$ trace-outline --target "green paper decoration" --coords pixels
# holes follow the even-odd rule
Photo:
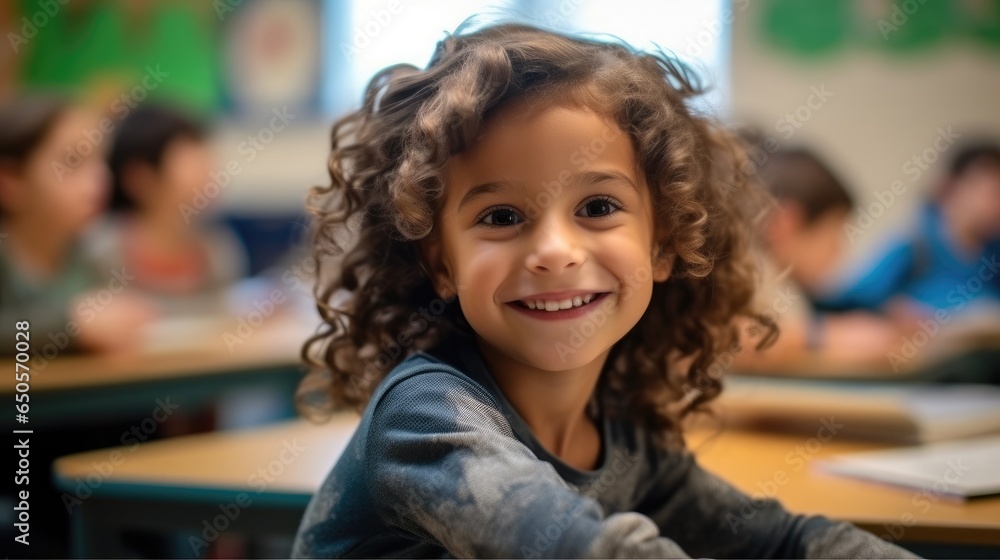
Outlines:
[[[888,49],[901,51],[919,50],[930,47],[946,36],[952,26],[951,0],[894,0],[891,4],[889,17],[879,19],[880,35]]]
[[[923,51],[951,40],[968,40],[991,50],[1000,51],[1000,0],[759,0],[763,5],[760,13],[759,32],[766,42],[778,49],[806,58],[828,55],[851,45],[902,53]]]
[[[764,10],[764,33],[776,46],[806,55],[819,55],[835,49],[844,42],[848,27],[847,17],[849,12],[845,3],[837,1],[824,1],[816,2],[797,0],[770,0]]]
[[[152,73],[167,74],[155,87],[143,92],[150,99],[162,99],[181,104],[194,111],[210,114],[220,106],[222,86],[220,56],[214,12],[200,13],[195,2],[150,1],[149,12],[137,22],[131,21],[121,2],[97,1],[83,6],[67,4],[31,37],[24,46],[21,80],[29,87],[74,91],[85,91],[96,84],[109,83],[116,93],[127,94],[143,84],[143,78]],[[30,16],[42,9],[38,0],[20,0],[20,14]]]

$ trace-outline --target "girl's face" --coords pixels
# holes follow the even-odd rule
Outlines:
[[[95,146],[83,132],[96,128],[96,121],[85,114],[70,112],[54,125],[51,132],[25,163],[17,179],[18,187],[14,211],[40,223],[45,223],[69,232],[78,232],[98,215],[105,206],[108,192],[109,174],[103,159],[102,145]]]
[[[446,173],[446,192],[438,220],[439,235],[424,246],[440,291],[456,291],[463,313],[481,341],[510,358],[542,370],[559,371],[584,366],[601,357],[637,323],[649,304],[654,280],[663,281],[669,274],[672,258],[655,256],[653,198],[638,165],[629,137],[608,120],[591,111],[554,106],[541,107],[515,104],[489,123],[472,148],[450,160]]]

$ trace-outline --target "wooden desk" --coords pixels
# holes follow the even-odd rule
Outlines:
[[[81,497],[72,514],[72,538],[75,557],[123,557],[129,553],[118,538],[125,529],[183,533],[185,546],[176,551],[178,557],[200,556],[219,533],[229,530],[251,535],[286,537],[289,547],[308,502],[346,446],[358,423],[355,415],[340,415],[319,426],[300,419],[255,429],[180,437],[129,447],[99,450],[63,457],[54,463],[54,481],[60,491],[76,497],[91,491],[90,497]]]
[[[849,521],[888,540],[1000,546],[1000,497],[977,499],[964,503],[943,498],[933,501],[912,488],[894,487],[823,473],[811,463],[817,459],[840,454],[888,448],[886,444],[834,439],[824,443],[802,436],[741,431],[726,432],[715,436],[705,430],[689,435],[689,446],[694,450],[701,464],[750,495],[775,495],[787,509],[798,513],[821,514],[834,519]]]
[[[79,481],[96,475],[102,481],[74,516],[74,535],[78,556],[116,556],[115,533],[129,527],[185,532],[198,538],[228,504],[237,504],[241,494],[251,503],[226,525],[230,529],[257,535],[274,534],[293,535],[306,505],[348,442],[358,420],[352,415],[343,415],[320,427],[300,420],[248,431],[199,435],[151,443],[121,453],[124,458],[108,476],[100,476],[99,467],[109,461],[110,449],[64,457],[55,463],[56,483],[62,490],[72,492]],[[701,430],[688,436],[702,465],[751,494],[764,492],[773,481],[777,497],[792,511],[827,515],[832,518],[854,522],[877,534],[893,537],[897,541],[1000,546],[1000,497],[961,504],[938,501],[925,512],[913,503],[916,492],[822,474],[809,467],[808,460],[840,453],[877,449],[885,445],[834,440],[810,448],[803,437],[739,432],[714,434]],[[281,461],[282,452],[289,458],[289,445],[300,450],[299,455],[286,463]],[[267,484],[262,484],[259,469],[272,468]],[[802,466],[793,458],[802,457]]]
[[[119,355],[60,355],[42,365],[32,363],[30,386],[31,406],[28,427],[57,426],[83,419],[90,421],[134,415],[148,415],[158,399],[170,397],[188,410],[209,401],[229,388],[262,386],[275,387],[284,393],[293,391],[301,375],[302,367],[299,355],[302,344],[318,324],[318,320],[289,313],[270,318],[241,343],[227,344],[224,333],[236,333],[237,319],[232,317],[231,324],[220,322],[218,330],[194,337],[182,347],[142,351]],[[13,398],[14,380],[0,385],[0,396]],[[7,371],[15,370],[13,359],[4,358],[0,363]]]

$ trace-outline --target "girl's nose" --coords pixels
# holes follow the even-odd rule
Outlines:
[[[538,222],[535,234],[531,236],[528,241],[531,245],[525,264],[530,271],[538,273],[558,273],[570,268],[579,267],[585,261],[585,253],[580,244],[580,240],[573,223],[568,223],[555,219],[546,220],[542,219]]]

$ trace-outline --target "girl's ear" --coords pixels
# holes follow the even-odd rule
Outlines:
[[[653,258],[653,266],[652,277],[655,282],[664,282],[670,277],[677,254],[670,251],[662,244],[657,247],[657,251]]]
[[[430,278],[436,293],[443,300],[450,300],[457,295],[457,289],[452,279],[450,268],[444,257],[442,248],[439,239],[433,233],[418,242],[418,250],[421,260],[421,265]]]
[[[10,212],[18,208],[21,204],[21,200],[26,196],[24,191],[26,187],[20,177],[17,169],[14,164],[5,160],[0,162],[0,208],[3,208]]]

